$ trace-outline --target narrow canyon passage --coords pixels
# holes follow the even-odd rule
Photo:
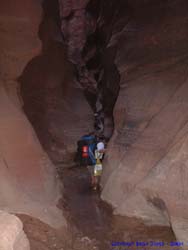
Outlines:
[[[188,170],[188,20],[188,0],[46,0],[42,1],[32,0],[1,0],[0,5],[0,200],[0,219],[7,216],[19,225],[18,239],[24,238],[27,249],[12,247],[13,250],[30,250],[44,250],[160,250],[180,250],[179,246],[171,246],[171,242],[181,242],[184,250],[188,247],[188,188],[187,184]],[[103,171],[101,181],[101,191],[93,192],[90,187],[90,176],[86,167],[80,166],[75,161],[78,140],[83,136],[97,130],[98,135],[103,135],[108,143],[103,165]],[[116,246],[116,242],[133,242],[131,247]]]
[[[85,96],[83,90],[75,80],[75,73],[74,69],[67,59],[66,49],[61,40],[54,19],[54,9],[48,7],[47,11],[51,10],[41,24],[40,33],[43,39],[43,53],[31,60],[24,70],[19,80],[21,84],[21,92],[24,104],[24,110],[33,126],[44,148],[55,165],[60,179],[64,186],[62,195],[62,199],[58,206],[64,211],[71,229],[69,233],[72,233],[72,238],[69,242],[67,248],[78,249],[97,249],[104,250],[112,248],[112,242],[120,241],[135,242],[139,241],[146,242],[152,241],[161,242],[170,242],[175,240],[175,236],[169,227],[161,226],[146,226],[139,220],[113,215],[111,206],[101,200],[99,193],[93,192],[90,188],[90,177],[86,168],[75,165],[74,160],[77,140],[84,134],[93,131],[93,125],[94,123],[92,105],[87,100],[87,95]],[[33,239],[33,250],[37,247],[37,240],[44,249],[61,249],[61,243],[56,243],[56,247],[46,246],[39,237],[36,241],[31,229],[26,232],[28,237]],[[108,102],[106,101],[106,109],[108,113],[112,107],[108,108]],[[49,23],[51,23],[52,31],[52,35],[49,31]],[[27,219],[25,219],[25,227],[27,228]],[[170,246],[165,246],[165,249],[170,249]],[[107,53],[107,57],[112,55]],[[108,99],[107,90],[106,94]]]

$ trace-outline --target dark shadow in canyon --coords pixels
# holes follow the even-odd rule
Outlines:
[[[53,162],[58,163],[59,159],[57,152],[59,149],[66,150],[66,144],[64,140],[64,136],[61,132],[65,122],[64,118],[70,116],[65,107],[64,98],[68,97],[76,102],[76,98],[70,94],[69,86],[73,80],[74,69],[67,61],[65,53],[66,49],[62,42],[58,27],[57,8],[53,8],[50,4],[51,13],[47,6],[45,19],[41,25],[39,34],[43,44],[43,51],[39,56],[30,61],[19,80],[21,84],[21,91],[24,103],[24,110],[28,118],[35,129],[41,143]],[[83,168],[63,168],[59,163],[57,166],[60,178],[64,184],[64,201],[61,205],[63,209],[67,209],[68,219],[71,224],[75,225],[82,234],[92,239],[96,239],[96,244],[103,250],[110,249],[112,241],[139,241],[160,240],[168,242],[175,239],[171,230],[167,227],[147,227],[135,219],[116,217],[112,215],[112,208],[100,200],[100,194],[92,192],[89,188],[89,176],[87,170]],[[98,58],[102,61],[104,73],[100,83],[102,90],[104,109],[106,117],[110,119],[111,122],[109,126],[111,134],[112,124],[112,114],[114,105],[119,92],[119,86],[120,76],[114,62],[117,47],[113,47],[100,49],[101,43],[99,45],[99,54],[93,61],[89,61],[87,66],[91,69],[96,66]],[[106,45],[110,38],[109,35],[112,31],[107,31],[106,38],[101,38]],[[98,36],[102,35],[105,28],[103,25],[103,29],[98,32]],[[117,27],[118,31],[122,24],[122,20]],[[69,133],[69,125],[65,128]],[[111,25],[107,20],[106,25]],[[111,15],[107,15],[108,21]],[[79,87],[77,91],[83,91]],[[59,131],[55,133],[53,128]],[[52,1],[45,1],[50,3]],[[56,19],[54,23],[54,16]],[[111,98],[109,103],[109,97]]]

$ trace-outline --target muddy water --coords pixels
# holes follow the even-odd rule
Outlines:
[[[154,249],[170,249],[175,250],[175,248],[169,246],[171,242],[176,240],[170,228],[166,227],[156,227],[158,226],[147,227],[141,222],[134,219],[117,216],[113,216],[111,207],[105,203],[100,198],[100,194],[90,189],[89,175],[87,169],[76,167],[65,169],[60,169],[60,175],[64,184],[64,193],[65,201],[64,205],[68,211],[69,219],[83,235],[88,237],[91,239],[95,239],[99,246],[99,250],[106,250],[110,249],[114,250],[137,249],[147,250]],[[131,247],[112,246],[113,242],[133,242]],[[141,247],[137,247],[137,243],[139,240],[142,245],[149,243],[149,246]],[[158,245],[157,242],[161,242],[163,246]],[[155,246],[150,247],[153,243]]]

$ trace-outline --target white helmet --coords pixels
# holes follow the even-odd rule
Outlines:
[[[98,151],[103,150],[104,150],[104,143],[103,142],[99,142],[98,144],[97,142],[97,149]]]

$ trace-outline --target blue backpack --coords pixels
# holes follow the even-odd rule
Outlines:
[[[86,135],[82,137],[81,138],[78,142],[77,145],[78,146],[77,151],[78,158],[80,165],[86,166],[87,165],[95,165],[96,163],[95,154],[96,144],[97,144],[95,136],[91,135]]]

